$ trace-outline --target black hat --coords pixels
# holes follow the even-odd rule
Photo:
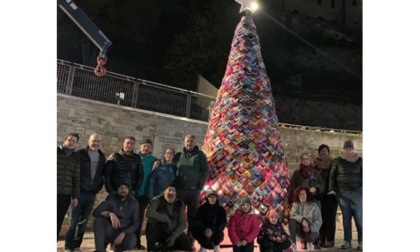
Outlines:
[[[153,146],[153,142],[149,139],[142,139],[139,143],[141,144],[139,145],[148,144],[149,144]]]
[[[130,190],[131,190],[131,186],[130,182],[129,182],[126,180],[120,180],[117,184],[117,188],[118,188],[122,185],[124,185],[128,187],[129,189]]]
[[[174,179],[173,181],[166,186],[164,190],[165,190],[169,187],[173,187],[176,188]]]
[[[354,146],[352,141],[350,140],[346,140],[348,141],[345,141],[343,148],[344,149],[349,148],[354,149]]]

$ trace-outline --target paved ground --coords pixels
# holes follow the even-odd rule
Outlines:
[[[94,245],[94,237],[92,231],[85,234],[83,243],[81,248],[83,252],[90,252],[94,251],[95,246]],[[336,233],[336,247],[327,249],[323,248],[320,250],[331,251],[344,251],[339,248],[343,242],[343,231],[339,229]],[[229,239],[227,235],[227,229],[225,229],[225,238],[221,245],[221,251],[225,252],[232,251],[232,247],[226,247],[231,244]],[[57,252],[64,252],[64,238],[63,235],[57,243]],[[352,246],[353,248],[346,251],[356,251],[357,243],[358,241],[353,241]],[[145,235],[141,236],[142,241],[142,245],[146,245]],[[255,242],[255,247],[254,252],[260,252],[257,243]],[[356,238],[357,239],[357,233],[353,227],[353,239]],[[136,251],[137,252],[144,252],[147,250],[132,250],[132,252]],[[199,247],[198,243],[195,244],[197,251]],[[308,251],[306,250],[300,250],[298,242],[298,251]],[[65,230],[62,230],[61,234],[65,234]],[[108,251],[112,251],[108,246]]]

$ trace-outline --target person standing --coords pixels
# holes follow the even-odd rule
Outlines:
[[[139,204],[140,223],[140,227],[136,233],[138,240],[137,248],[141,250],[147,249],[141,244],[140,239],[144,216],[145,210],[149,202],[149,201],[146,195],[148,187],[146,187],[148,183],[150,172],[151,174],[153,164],[158,159],[152,155],[153,143],[150,139],[145,139],[140,142],[140,150],[138,154],[140,154],[143,171],[143,182],[136,189],[136,198]]]
[[[318,171],[325,183],[325,189],[320,193],[321,205],[321,211],[323,223],[320,229],[319,238],[319,246],[328,248],[333,247],[335,243],[336,221],[336,217],[338,204],[335,195],[328,195],[327,193],[329,190],[329,180],[332,161],[330,157],[330,149],[328,145],[323,144],[318,147],[318,157],[314,161],[314,169]]]
[[[154,197],[163,193],[163,191],[168,185],[174,181],[176,172],[176,167],[173,161],[174,156],[175,152],[173,148],[167,148],[164,155],[164,158],[159,162],[160,164],[159,166],[151,171],[148,181],[147,188],[146,193],[147,191],[147,197],[150,201]]]
[[[133,190],[141,185],[143,180],[143,171],[140,156],[133,151],[134,149],[136,139],[132,136],[127,136],[124,141],[123,147],[119,152],[115,152],[110,155],[107,160],[105,164],[105,186],[108,193],[118,190],[118,183],[123,180],[128,181],[132,187],[130,188]],[[133,192],[133,196],[135,194],[134,190]]]
[[[362,204],[363,200],[363,179],[362,158],[357,155],[354,151],[354,146],[352,141],[348,140],[344,143],[342,155],[334,160],[331,168],[329,186],[330,184],[330,190],[329,195],[336,195],[342,212],[344,232],[344,244],[340,247],[343,249],[347,249],[351,248],[352,234],[352,225],[351,220],[354,218],[358,234],[358,245],[357,250],[362,251],[363,245],[363,235],[362,214],[363,208]]]
[[[69,222],[70,224],[66,234],[65,248],[67,252],[74,251],[72,252],[80,251],[80,249],[88,220],[92,212],[96,195],[102,188],[104,179],[103,174],[106,158],[103,152],[99,149],[102,141],[101,135],[97,134],[92,134],[89,138],[87,147],[83,149],[78,150],[77,153],[80,163],[80,194],[77,206],[71,206],[70,211]]]
[[[79,140],[79,135],[73,132],[66,135],[64,139],[63,145],[57,147],[57,242],[62,224],[67,211],[69,207],[70,203],[75,207],[78,205],[78,201],[80,190],[80,167],[79,160],[75,151],[76,145]]]
[[[139,226],[139,208],[137,200],[132,195],[130,192],[130,183],[125,180],[116,183],[117,190],[110,193],[108,197],[93,211],[93,216],[95,217],[93,230],[95,239],[95,251],[101,252],[105,252],[108,244],[111,243],[115,252],[122,252],[127,250],[131,250],[135,248],[137,238],[135,233]]]
[[[206,156],[198,147],[196,144],[196,137],[190,134],[185,136],[184,141],[184,147],[182,152],[178,152],[173,159],[176,161],[177,173],[175,180],[175,185],[178,197],[182,201],[183,201],[187,208],[188,230],[188,234],[191,238],[191,226],[199,206],[199,194],[208,178],[209,173],[209,169]]]

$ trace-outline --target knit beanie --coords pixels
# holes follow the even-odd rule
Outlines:
[[[248,197],[244,197],[241,201],[241,205],[240,203],[241,206],[245,204],[246,203],[250,204],[251,206],[251,199]]]
[[[129,182],[126,180],[120,180],[119,182],[118,180],[117,187],[118,188],[122,185],[124,185],[128,187],[129,189],[130,190],[131,190],[131,186],[130,182]]]
[[[349,148],[354,149],[354,146],[352,141],[350,140],[346,140],[348,141],[345,141],[343,148],[344,149]]]
[[[142,139],[139,143],[140,145],[147,144],[151,144],[149,145],[153,146],[153,142],[149,139]]]

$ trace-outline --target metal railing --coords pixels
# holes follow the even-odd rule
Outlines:
[[[94,68],[62,60],[57,60],[57,92],[69,95],[121,105],[136,108],[169,114],[204,121],[208,121],[209,117],[209,112],[216,98],[214,97],[195,92],[137,78],[123,75],[117,73],[109,72],[103,77],[96,77],[93,73]],[[362,132],[358,131],[315,127],[283,123],[279,123],[281,128],[289,128],[322,132],[339,133],[360,135]]]
[[[61,60],[57,60],[57,92],[69,95],[121,105],[179,116],[205,121],[209,120],[209,108],[216,98],[191,91],[173,87],[154,82],[123,75],[117,73],[109,72],[104,76],[99,78],[93,74],[93,68],[86,66]]]

